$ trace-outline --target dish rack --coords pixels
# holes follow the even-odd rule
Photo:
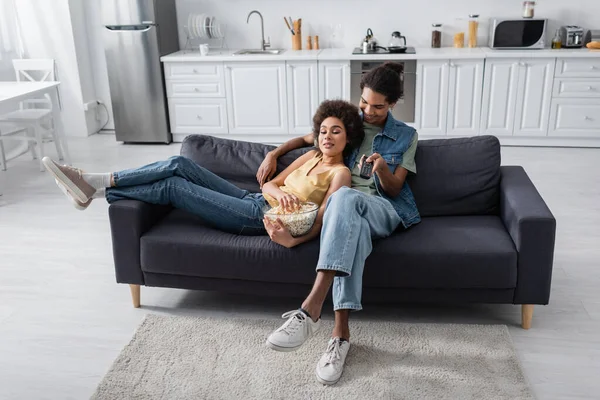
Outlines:
[[[222,49],[227,47],[225,40],[226,24],[223,24],[217,21],[216,17],[205,14],[190,13],[188,17],[187,24],[183,27],[187,37],[185,48],[187,50],[197,50],[198,44],[208,44],[210,49]]]

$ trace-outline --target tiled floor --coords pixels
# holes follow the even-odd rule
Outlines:
[[[240,296],[169,289],[142,288],[142,309],[132,309],[128,287],[115,284],[106,202],[96,200],[85,213],[79,212],[69,205],[50,179],[26,155],[10,163],[8,172],[0,175],[0,256],[0,399],[81,399],[89,396],[146,313],[229,316],[240,315],[277,319],[280,313],[297,307],[297,301]],[[503,148],[503,164],[519,164],[525,167],[558,220],[557,244],[550,306],[535,308],[532,330],[520,330],[520,307],[507,305],[423,306],[418,305],[370,306],[352,317],[363,319],[396,320],[411,322],[471,323],[500,323],[508,325],[527,377],[539,399],[597,399],[600,392],[600,236],[600,149]],[[136,166],[178,153],[180,145],[121,145],[108,134],[84,139],[74,139],[70,142],[73,162],[89,171],[111,171]]]

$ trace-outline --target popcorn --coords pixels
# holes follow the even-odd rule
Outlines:
[[[265,217],[271,221],[275,221],[279,218],[290,232],[293,237],[301,236],[309,232],[313,225],[318,211],[318,205],[308,202],[300,204],[300,208],[292,212],[288,212],[280,206],[275,207],[270,209],[264,213]]]

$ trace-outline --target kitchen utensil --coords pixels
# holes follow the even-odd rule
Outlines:
[[[306,49],[308,50],[312,50],[312,36],[308,35],[310,36],[307,36],[306,45]]]
[[[301,19],[298,19],[292,23],[295,34],[292,37],[292,50],[301,50],[302,48],[302,42]]]
[[[372,51],[376,49],[377,45],[377,41],[370,27],[369,29],[368,27],[365,39],[367,51]],[[364,48],[364,43],[363,46]]]
[[[560,29],[557,29],[554,37],[552,40],[551,44],[551,48],[554,49],[560,49],[562,46],[562,41],[560,33]]]
[[[280,213],[281,211],[279,207],[267,209],[264,212],[264,216],[271,221],[281,220],[283,224],[287,227],[291,235],[295,237],[303,235],[310,231],[318,213],[319,206],[311,202],[305,202],[301,204],[303,210],[292,213]]]
[[[210,22],[211,18],[208,16],[206,16],[204,20],[204,22],[203,27],[205,36],[209,38],[212,38],[209,31]]]
[[[389,47],[377,46],[372,51],[376,52],[378,49],[383,50],[390,53],[404,53],[407,51],[408,47],[404,46],[393,46]]]
[[[209,49],[209,48],[208,44],[200,44],[199,47],[200,54],[201,56],[205,56],[208,55]]]
[[[477,47],[477,38],[479,23],[479,15],[477,14],[471,14],[470,16],[469,14],[468,31],[469,35],[468,40],[468,46],[469,48],[473,48]]]
[[[585,43],[586,44],[592,42],[600,42],[600,30],[588,30],[585,36],[584,44]]]
[[[560,31],[562,42],[562,47],[569,48],[579,48],[583,46],[584,41],[583,34],[583,30],[581,27],[572,25],[566,26],[561,26]]]
[[[314,37],[313,49],[317,50],[320,49],[319,42],[319,37],[320,36],[316,35]]]
[[[294,35],[294,31],[291,27],[289,22],[288,21],[286,17],[284,17],[284,22],[285,20],[286,25],[290,31],[292,35]]]
[[[216,25],[216,17],[212,17],[210,21],[209,31],[212,38],[217,38],[218,36],[218,35],[215,29]]]
[[[432,24],[432,28],[431,47],[434,48],[441,48],[442,28],[442,24],[436,23],[438,24]]]
[[[535,13],[534,10],[536,2],[534,1],[524,1],[523,3],[522,14],[523,18],[533,18]]]
[[[399,31],[394,31],[392,34],[390,41],[388,45],[388,50],[393,53],[396,52],[402,52],[406,50],[406,39],[405,37],[401,35]]]

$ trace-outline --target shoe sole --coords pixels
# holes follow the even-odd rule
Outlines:
[[[315,373],[318,382],[324,385],[333,385],[337,383],[341,378],[341,377],[334,381],[328,381],[324,379],[321,378],[318,373]]]
[[[83,205],[79,203],[79,201],[72,197],[67,188],[61,184],[58,180],[59,179],[55,179],[56,184],[69,200],[71,203],[77,210],[82,211],[86,210],[89,204],[87,205]]]
[[[43,157],[42,161],[44,165],[51,174],[62,184],[69,189],[72,194],[82,203],[84,203],[90,199],[63,173],[49,157]]]
[[[266,343],[267,347],[271,348],[273,350],[281,352],[292,352],[298,350],[303,344],[300,345],[295,347],[283,347],[276,345],[272,343],[267,339]]]

